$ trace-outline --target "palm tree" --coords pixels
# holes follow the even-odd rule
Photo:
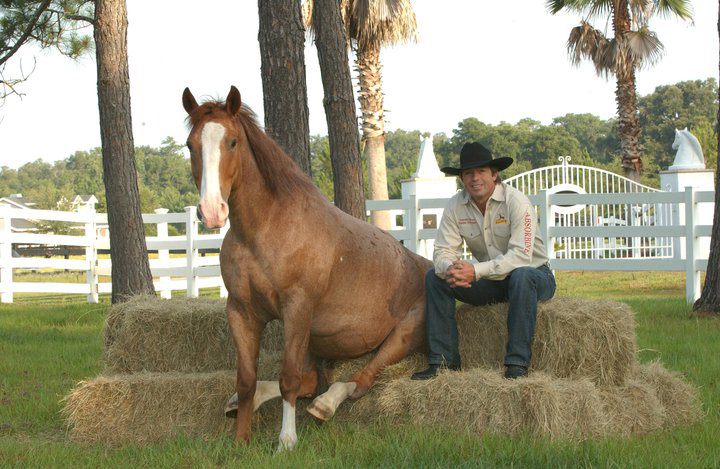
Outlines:
[[[685,20],[692,21],[692,14],[689,0],[547,0],[547,6],[551,13],[555,14],[562,10],[577,12],[585,16],[580,25],[572,29],[567,44],[568,51],[572,62],[576,65],[583,59],[589,59],[594,64],[597,74],[606,77],[613,74],[616,78],[616,97],[621,145],[621,160],[626,176],[635,181],[639,181],[642,166],[635,80],[635,70],[640,67],[656,63],[662,55],[663,47],[656,34],[648,29],[649,19],[656,14],[667,16],[673,15]],[[589,21],[595,18],[604,18],[612,22],[613,36],[608,38],[604,32],[593,27]]]
[[[367,162],[369,198],[373,200],[384,200],[388,198],[388,192],[384,141],[385,137],[382,83],[380,56],[380,47],[417,39],[417,29],[415,15],[408,0],[340,0],[344,24],[348,37],[356,55],[356,69],[358,73],[359,89],[358,97],[362,115],[362,138],[364,145],[363,153]],[[372,223],[383,229],[390,229],[390,216],[388,211],[372,213]],[[312,18],[308,18],[308,23],[312,29]],[[307,0],[308,5],[313,0]]]

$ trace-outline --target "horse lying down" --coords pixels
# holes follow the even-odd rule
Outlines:
[[[212,101],[199,105],[187,87],[182,98],[190,129],[187,144],[190,151],[193,177],[200,192],[198,215],[207,227],[222,227],[229,218],[230,226],[220,250],[221,271],[228,293],[226,312],[237,352],[237,407],[236,440],[250,441],[252,412],[263,401],[279,395],[284,400],[279,449],[291,449],[297,442],[295,423],[296,398],[315,396],[320,382],[316,366],[318,359],[353,359],[376,349],[375,357],[348,382],[337,382],[312,402],[308,411],[319,419],[329,419],[344,399],[361,397],[369,391],[379,371],[424,346],[424,276],[432,263],[408,250],[388,234],[335,208],[283,150],[256,125],[254,113],[241,103],[240,92],[233,86],[224,102]],[[256,374],[261,332],[273,318],[283,321],[284,347],[280,376],[277,382],[256,382]]]

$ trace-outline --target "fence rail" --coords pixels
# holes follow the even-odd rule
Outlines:
[[[700,237],[710,237],[712,226],[697,224],[699,204],[714,203],[714,191],[696,191],[690,187],[683,192],[657,192],[573,194],[550,193],[547,189],[528,197],[537,208],[540,232],[548,248],[551,267],[557,270],[621,271],[673,271],[686,273],[686,297],[688,302],[696,301],[700,293],[700,274],[707,269],[707,259],[698,257]],[[111,292],[111,282],[99,282],[97,278],[111,276],[111,260],[98,257],[98,250],[110,249],[109,239],[98,235],[97,225],[107,223],[107,215],[93,212],[58,212],[42,210],[22,210],[0,205],[0,299],[4,302],[13,302],[13,293],[74,293],[87,295],[87,302],[98,302],[98,294]],[[157,236],[147,237],[148,250],[157,251],[157,257],[149,260],[155,288],[164,297],[169,297],[172,290],[185,289],[188,297],[197,297],[201,287],[221,287],[221,297],[226,295],[220,273],[218,256],[200,257],[200,250],[219,249],[227,227],[217,234],[199,234],[195,207],[186,207],[184,213],[168,213],[164,208],[143,216],[144,223],[157,225]],[[559,207],[578,206],[594,207],[603,204],[614,204],[628,207],[625,211],[628,220],[635,207],[671,207],[685,215],[682,222],[676,217],[669,226],[656,217],[641,225],[626,224],[585,226],[555,226]],[[411,194],[409,198],[384,201],[367,201],[367,210],[402,210],[403,226],[389,232],[413,252],[420,252],[420,243],[436,239],[438,229],[422,228],[421,210],[444,208],[448,202],[446,198],[420,199]],[[83,233],[77,236],[27,233],[12,233],[11,228],[12,219],[63,221],[83,225]],[[13,277],[13,269],[44,269],[48,268],[85,272],[86,283],[17,282]],[[85,248],[84,259],[48,259],[40,257],[13,257],[13,244],[61,245]],[[557,239],[573,241],[573,245],[582,245],[583,240],[593,240],[593,251],[556,249]],[[168,223],[185,225],[185,234],[181,236],[168,236]],[[185,252],[185,257],[170,257],[170,250]],[[667,248],[664,240],[671,240],[671,249]]]

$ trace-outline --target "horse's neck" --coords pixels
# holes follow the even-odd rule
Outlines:
[[[230,213],[231,229],[243,239],[249,240],[270,221],[267,216],[271,209],[274,199],[257,166],[254,157],[251,152],[246,155],[239,155],[239,169],[228,202]]]

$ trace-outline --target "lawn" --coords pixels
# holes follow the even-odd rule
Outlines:
[[[230,438],[200,438],[178,437],[160,444],[112,446],[78,444],[68,440],[59,402],[79,380],[94,377],[102,368],[102,327],[109,304],[88,305],[80,302],[51,299],[0,306],[0,467],[310,467],[458,467],[720,467],[716,433],[720,425],[720,389],[717,378],[720,374],[720,320],[693,318],[684,300],[684,273],[616,273],[558,272],[558,295],[613,299],[628,303],[636,312],[640,360],[645,362],[659,358],[667,368],[680,372],[700,390],[706,417],[692,426],[674,428],[642,436],[586,441],[554,441],[530,435],[510,437],[470,434],[464,431],[382,423],[366,426],[335,422],[319,425],[303,420],[298,427],[299,445],[290,454],[275,454],[277,435],[275,431],[258,431],[251,446],[235,445]]]

